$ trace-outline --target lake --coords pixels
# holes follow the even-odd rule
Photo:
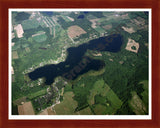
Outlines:
[[[88,56],[85,56],[85,52],[86,54],[87,50],[102,51],[116,52],[120,51],[122,43],[122,36],[119,34],[113,34],[113,35],[97,38],[99,39],[94,39],[86,43],[80,45],[76,47],[71,47],[67,49],[68,56],[67,57],[65,61],[58,64],[52,64],[46,65],[42,67],[36,69],[28,74],[31,80],[36,80],[43,77],[46,79],[45,84],[49,85],[53,83],[55,78],[58,76],[60,76],[68,80],[73,80],[77,78],[78,76],[88,72],[88,71],[92,70],[97,71],[103,68],[108,65],[105,65],[104,61],[100,60],[94,59]]]

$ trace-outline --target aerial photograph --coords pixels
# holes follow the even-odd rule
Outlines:
[[[11,59],[10,71],[11,79],[11,115],[96,115],[149,115],[149,29],[149,11],[101,11],[69,10],[40,10],[15,10],[11,11],[10,47]]]

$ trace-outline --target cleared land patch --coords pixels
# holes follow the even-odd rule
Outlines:
[[[112,23],[111,25],[106,25],[102,27],[106,30],[110,30],[112,27]]]
[[[128,38],[128,42],[126,48],[125,49],[129,51],[131,51],[137,53],[139,48],[139,43],[136,42],[132,39]],[[134,47],[134,48],[133,49],[133,47]]]
[[[22,22],[23,29],[25,30],[37,28],[39,26],[39,22],[35,19],[28,19],[30,20],[26,20]]]
[[[147,114],[147,110],[143,102],[134,90],[132,93],[131,91],[132,98],[130,102],[129,102],[132,109],[136,114],[137,115],[145,115],[146,112]]]
[[[73,96],[74,96],[73,92],[66,92],[63,97],[64,98],[62,102],[61,103],[54,106],[55,111],[57,115],[74,115],[77,113],[74,113],[75,110],[77,106],[77,103],[74,99],[73,101]]]
[[[94,111],[96,114],[97,115],[105,115],[106,113],[107,108],[103,105],[99,104],[98,104],[94,106]]]
[[[23,98],[20,98],[12,102],[16,105],[20,105],[24,102],[26,102],[26,97],[21,97]]]
[[[14,59],[18,59],[19,57],[17,51],[13,51],[12,54],[12,58]]]
[[[47,38],[47,37],[44,32],[43,34],[34,36],[32,37],[34,41],[35,40],[37,42],[42,42],[46,40]]]
[[[68,30],[68,36],[72,38],[74,38],[81,35],[81,34],[85,34],[87,32],[85,31],[80,27],[76,25],[69,27]]]
[[[123,26],[122,25],[122,29],[127,32],[131,34],[132,33],[136,32],[133,28],[133,27],[128,28]]]
[[[148,98],[149,100],[148,93],[148,89],[149,83],[148,85],[148,80],[143,80],[145,81],[140,82],[140,84],[143,84],[143,89],[145,90],[141,93],[142,97],[142,100],[144,103],[147,109],[148,109]]]
[[[18,111],[19,115],[35,115],[32,104],[31,102],[26,102],[22,105],[18,105]]]
[[[90,96],[88,98],[88,102],[89,104],[94,106],[94,109],[96,114],[100,114],[104,113],[104,109],[105,110],[105,114],[111,114],[113,115],[116,111],[116,110],[120,108],[122,104],[122,102],[118,97],[112,90],[104,81],[103,79],[96,81],[93,87],[93,88],[90,92]],[[103,106],[102,104],[95,104],[95,96],[97,95],[101,96],[101,97],[106,99],[104,103],[103,101],[100,102],[103,102]],[[98,110],[102,109],[100,108],[103,108],[102,112],[98,112]]]
[[[79,112],[80,115],[93,115],[91,109],[88,107],[80,111]]]
[[[43,90],[41,90],[34,93],[29,94],[27,97],[30,99],[32,99],[39,96],[43,95],[47,93],[47,90],[45,89]]]
[[[21,24],[19,24],[15,27],[14,28],[16,31],[18,38],[24,37],[23,36],[23,32],[24,34],[23,28]]]

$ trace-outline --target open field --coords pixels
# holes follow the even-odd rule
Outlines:
[[[128,37],[128,42],[126,48],[124,49],[137,53],[139,48],[139,43],[138,43],[133,40],[129,38]],[[135,47],[135,49],[131,48],[134,47]]]
[[[80,115],[93,115],[91,109],[88,107],[80,111],[79,112]]]
[[[20,98],[12,102],[16,105],[21,105],[23,103],[21,102],[26,102],[26,97],[21,97],[23,98]]]
[[[50,108],[47,108],[37,115],[56,115],[55,111],[52,110],[52,107],[48,107]]]
[[[23,36],[23,32],[24,34],[23,28],[21,24],[19,24],[15,27],[14,28],[16,31],[18,38],[24,37]]]
[[[131,34],[132,33],[136,32],[133,28],[133,27],[128,28],[123,26],[122,25],[122,29],[127,32]]]
[[[45,34],[45,32],[44,31],[40,31],[35,34],[31,36],[34,37],[36,36]]]
[[[70,17],[69,19],[68,16],[65,16],[61,15],[62,18],[67,22],[74,21],[74,19]],[[72,20],[71,21],[71,19],[72,19]]]
[[[132,97],[132,98],[130,102],[129,102],[132,109],[137,115],[145,115],[146,112],[147,114],[147,110],[143,102],[134,90],[132,93],[131,91]]]
[[[25,30],[37,28],[39,26],[39,22],[35,19],[30,19],[32,20],[26,20],[22,22],[23,29]]]
[[[148,88],[149,84],[148,85],[148,80],[143,80],[145,81],[140,82],[140,84],[143,84],[143,89],[145,90],[141,93],[142,97],[142,100],[144,103],[147,109],[148,107],[148,101],[149,97],[148,94],[149,96],[148,92]]]
[[[93,109],[96,115],[105,115],[106,113],[106,107],[104,105],[98,104],[94,106],[94,109]]]
[[[25,48],[25,49],[27,53],[30,52],[30,48],[28,47]]]
[[[47,38],[48,37],[44,34],[39,35],[35,36],[34,35],[33,40],[35,40],[37,42],[42,42],[46,40]]]
[[[56,115],[55,111],[52,110],[52,107],[50,107],[46,110],[48,111],[48,115]]]
[[[76,25],[69,27],[68,30],[68,36],[72,38],[74,38],[81,35],[81,34],[85,34],[87,32],[83,30],[83,29]]]
[[[46,89],[44,89],[37,92],[33,93],[32,93],[27,96],[29,99],[32,99],[39,96],[43,95],[47,93]]]
[[[99,26],[93,29],[97,30],[96,31],[100,33],[100,34],[105,32],[105,30]]]
[[[94,95],[101,94],[102,96],[106,96],[106,94],[109,90],[110,89],[107,85],[106,87],[106,84],[105,84],[103,79],[100,80],[96,82],[95,83],[91,91],[90,92],[90,96],[88,97],[88,101],[90,105],[93,105],[95,101],[94,97],[96,96]]]
[[[74,96],[73,92],[66,92],[63,97],[64,98],[62,102],[61,103],[54,106],[54,110],[55,109],[57,115],[75,115],[74,111],[77,106],[77,103],[74,99],[73,101],[73,96]]]
[[[100,109],[98,108],[102,108],[104,109],[106,114],[113,114],[117,111],[116,110],[120,108],[122,104],[122,102],[118,97],[112,90],[104,81],[102,78],[100,81],[99,79],[96,83],[95,81],[94,87],[90,92],[90,96],[88,98],[88,102],[89,104],[94,106],[95,108],[95,111],[97,111]],[[95,107],[95,98],[96,95],[100,95],[106,99],[108,100],[103,103],[104,104],[106,104],[106,106],[101,106]],[[103,108],[106,107],[105,109]],[[98,105],[100,105],[99,103]]]
[[[35,115],[32,104],[31,102],[26,102],[22,105],[18,105],[18,111],[19,115]]]
[[[19,57],[17,51],[13,51],[12,54],[12,58],[14,59],[18,59]]]
[[[110,30],[112,28],[112,24],[108,25],[106,25],[102,27],[106,30]]]

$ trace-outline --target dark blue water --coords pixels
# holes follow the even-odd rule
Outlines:
[[[40,12],[43,14],[51,17],[51,15],[52,17],[54,13],[52,12],[45,11],[47,12]]]
[[[80,15],[76,18],[79,19],[84,19],[84,15]]]
[[[49,85],[53,83],[55,78],[58,76],[60,76],[68,80],[72,80],[76,79],[79,75],[81,75],[91,70],[93,70],[97,71],[101,69],[105,66],[105,63],[101,60],[93,59],[89,57],[84,55],[85,54],[87,50],[102,51],[116,52],[120,51],[122,43],[122,36],[118,34],[114,34],[106,37],[101,37],[97,39],[92,40],[87,43],[79,45],[78,47],[71,47],[67,49],[68,55],[65,61],[58,64],[54,64],[46,65],[42,67],[36,69],[32,72],[28,74],[31,80],[36,80],[43,77],[46,79],[45,84]]]
[[[87,11],[82,12],[85,14],[86,14],[90,13]]]

